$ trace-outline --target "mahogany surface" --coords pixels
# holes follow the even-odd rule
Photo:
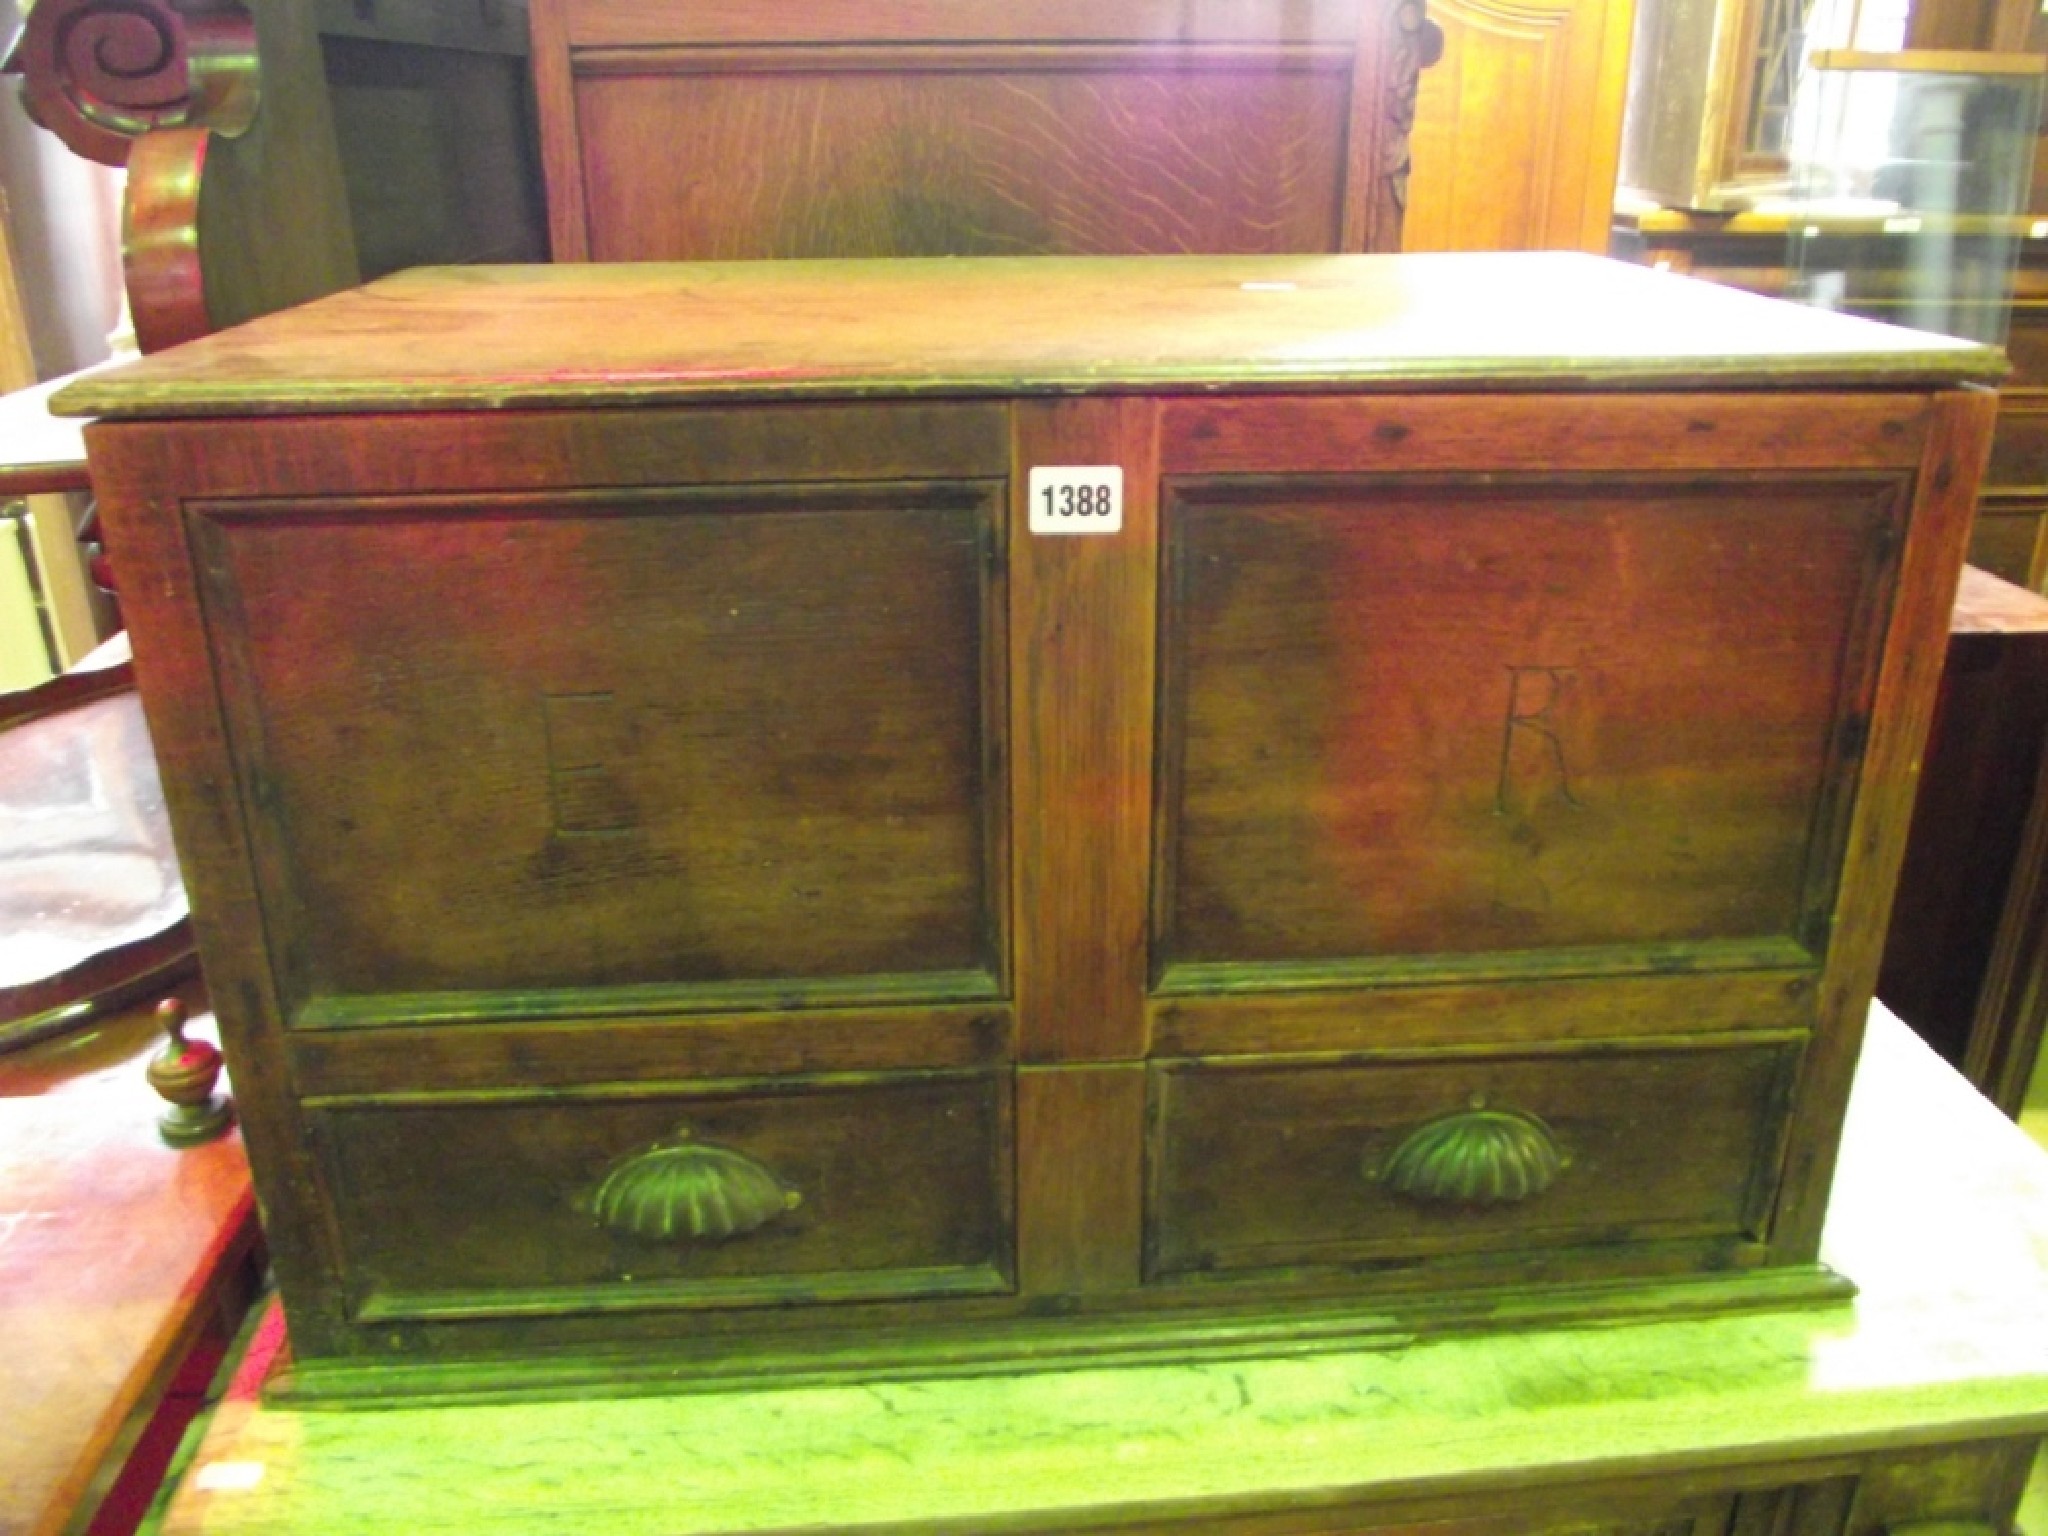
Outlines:
[[[601,1376],[706,1385],[738,1375],[957,1370],[1380,1332],[1840,1294],[1816,1263],[1819,1230],[1990,417],[1997,355],[1577,257],[1317,258],[791,264],[417,273],[256,323],[75,388],[112,532],[153,573],[132,614],[139,666],[294,1327],[296,1388],[347,1396]],[[1032,531],[1034,469],[1114,465],[1126,486],[1119,530],[1075,538]]]
[[[182,1152],[163,1145],[155,1125],[163,1105],[144,1081],[144,1064],[163,1042],[150,1008],[139,1006],[81,1032],[0,1059],[0,1317],[9,1345],[0,1355],[0,1399],[8,1404],[11,1428],[0,1448],[0,1532],[42,1535],[84,1530],[184,1356],[208,1331],[230,1335],[253,1290],[252,1256],[261,1245],[246,1159],[238,1135]]]
[[[1288,389],[1724,387],[1794,376],[1801,385],[1996,381],[2004,366],[1989,348],[1765,300],[1575,253],[1482,253],[1391,257],[1222,257],[729,263],[426,269],[400,274],[152,359],[78,381],[57,403],[67,413],[113,417],[438,410],[813,397]],[[1795,453],[1800,422],[1779,425],[1773,437]]]

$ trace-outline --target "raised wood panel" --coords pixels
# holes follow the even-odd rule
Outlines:
[[[1444,57],[1421,77],[1412,144],[1413,171],[1402,241],[1405,250],[1606,249],[1619,145],[1632,0],[1431,0],[1429,16],[1445,30]]]
[[[589,255],[597,261],[989,254],[1326,251],[1337,248],[1342,220],[1344,127],[1350,86],[1348,50],[1235,49],[1221,55],[1171,48],[1106,52],[1064,49],[691,51],[579,60],[575,98]]]
[[[1283,5],[1232,0],[1123,0],[1110,7],[1093,0],[891,0],[885,5],[819,5],[816,0],[535,0],[534,13],[547,16],[577,48],[643,45],[707,45],[741,43],[984,41],[1350,41],[1358,29],[1362,0],[1290,0]]]
[[[985,759],[1000,712],[971,659],[1000,648],[1000,603],[991,587],[998,490],[970,483],[599,497],[221,505],[194,514],[211,614],[239,636],[225,653],[264,904],[286,993],[300,1007],[415,994],[499,994],[923,974],[941,992],[992,995],[1000,985],[1004,899],[989,845],[1000,797]],[[386,1012],[419,1014],[418,1003],[385,1002]]]
[[[1852,762],[1867,685],[1866,636],[1887,605],[1883,561],[1904,509],[1896,477],[1774,483],[1762,498],[1739,478],[1679,484],[1628,476],[1590,476],[1578,484],[1401,480],[1176,481],[1167,508],[1163,801],[1155,963],[1286,962],[1781,939],[1812,943],[1842,851],[1830,807]]]

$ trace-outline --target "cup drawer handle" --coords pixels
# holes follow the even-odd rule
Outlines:
[[[803,1196],[760,1163],[731,1148],[694,1141],[687,1126],[670,1137],[615,1162],[578,1202],[594,1219],[617,1234],[650,1241],[721,1242],[753,1232],[800,1206]]]
[[[1542,1194],[1570,1162],[1550,1128],[1537,1116],[1516,1110],[1488,1108],[1476,1097],[1471,1108],[1433,1119],[1411,1130],[1376,1169],[1368,1167],[1366,1174],[1400,1195],[1429,1204],[1488,1206],[1515,1204]]]

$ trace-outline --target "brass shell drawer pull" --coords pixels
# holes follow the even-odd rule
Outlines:
[[[761,1164],[730,1148],[694,1142],[687,1127],[669,1138],[615,1163],[579,1203],[601,1224],[619,1234],[651,1241],[720,1242],[751,1233],[801,1205],[802,1195]]]
[[[1512,1204],[1536,1197],[1550,1187],[1569,1161],[1549,1127],[1537,1117],[1519,1111],[1489,1109],[1476,1097],[1471,1108],[1429,1121],[1408,1133],[1376,1172],[1368,1166],[1367,1174],[1398,1194],[1429,1203],[1488,1206]]]

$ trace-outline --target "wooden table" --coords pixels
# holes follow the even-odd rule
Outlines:
[[[8,496],[90,490],[81,420],[50,415],[48,398],[92,369],[0,396],[0,495]]]
[[[1440,1536],[1561,1529],[1583,1519],[1609,1531],[1899,1530],[1994,1481],[1989,1498],[2009,1509],[2035,1437],[2048,1429],[2048,1160],[1891,1017],[1875,1019],[1857,1083],[1825,1254],[1863,1286],[1855,1303],[1796,1311],[1421,1342],[1366,1352],[849,1387],[585,1401],[318,1411],[232,1401],[222,1409],[167,1512],[164,1536],[285,1536],[384,1531],[652,1536],[819,1528],[982,1531],[1161,1530],[1352,1531],[1393,1521],[1449,1518]]]
[[[0,1534],[102,1530],[91,1523],[179,1368],[203,1338],[231,1334],[260,1270],[260,1241],[247,1167],[238,1135],[181,1153],[162,1144],[155,1127],[162,1105],[144,1080],[143,1068],[161,1039],[147,1006],[112,1016],[91,1030],[0,1058],[0,1396],[8,1428],[0,1440]]]

